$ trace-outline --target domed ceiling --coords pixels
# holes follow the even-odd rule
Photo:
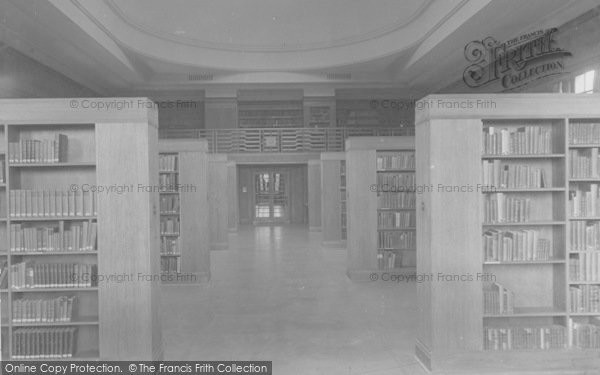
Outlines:
[[[423,89],[430,92],[459,79],[467,63],[464,57],[464,45],[491,36],[498,40],[508,40],[524,32],[560,25],[598,5],[596,0],[264,0],[0,0],[0,41],[22,52],[101,93],[125,92],[134,90],[201,87],[208,84],[328,84],[352,86],[375,85]]]

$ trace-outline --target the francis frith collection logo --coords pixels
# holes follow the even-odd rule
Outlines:
[[[471,63],[465,70],[463,74],[463,82],[470,87],[475,88],[494,83],[499,83],[504,91],[509,91],[527,85],[542,78],[559,75],[565,73],[564,66],[564,58],[570,56],[571,53],[557,46],[555,39],[558,28],[553,28],[546,30],[541,30],[526,34],[503,43],[499,42],[491,37],[470,42],[465,46],[464,53],[465,58]]]

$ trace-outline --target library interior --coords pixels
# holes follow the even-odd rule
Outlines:
[[[6,373],[29,373],[32,366],[72,362],[74,375],[102,363],[104,373],[119,372],[105,361],[154,361],[166,373],[191,373],[198,373],[332,375],[504,374],[509,375],[600,375],[600,0],[406,0],[402,1],[184,0],[0,0],[0,365]]]

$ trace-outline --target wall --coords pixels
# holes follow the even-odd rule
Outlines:
[[[0,98],[46,98],[69,97],[94,97],[101,96],[67,77],[44,65],[9,47],[4,47],[0,52]]]

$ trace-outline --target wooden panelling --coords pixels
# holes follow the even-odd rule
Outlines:
[[[227,186],[228,180],[227,155],[221,154],[209,154],[208,169],[208,186],[209,208],[209,230],[210,246],[211,250],[219,250],[228,248],[228,191]]]
[[[340,190],[340,161],[345,159],[345,153],[321,153],[321,216],[322,240],[324,245],[342,245],[346,242],[342,240],[341,219],[341,201],[340,194],[343,194]]]
[[[130,275],[134,278],[131,282],[116,283],[99,283],[100,351],[102,359],[123,360],[134,358],[142,360],[158,359],[162,356],[160,326],[159,293],[160,279],[155,280],[159,275],[158,204],[158,194],[137,191],[130,194],[98,194],[98,245],[102,253],[98,260],[98,268],[107,274]],[[118,123],[96,123],[97,183],[104,186],[117,185],[158,186],[158,168],[157,129],[144,122]]]
[[[206,141],[200,141],[202,151],[183,151],[179,153],[179,177],[182,188],[180,194],[181,202],[180,206],[181,212],[181,270],[183,274],[190,273],[197,275],[199,281],[207,281],[210,277],[210,265],[209,232],[208,227],[209,215],[208,192],[208,160],[206,152]]]
[[[227,164],[227,181],[228,207],[228,232],[237,232],[238,228],[239,218],[238,189],[238,174],[236,162],[230,161]]]
[[[356,273],[366,270],[377,270],[377,198],[376,193],[371,191],[371,185],[376,182],[376,149],[355,149],[351,147],[352,139],[348,139],[347,144],[346,160],[347,166],[347,216],[348,232],[347,237],[348,259],[348,276],[354,278]]]
[[[310,160],[308,163],[308,208],[309,230],[312,231],[321,231],[321,165],[320,160]]]

